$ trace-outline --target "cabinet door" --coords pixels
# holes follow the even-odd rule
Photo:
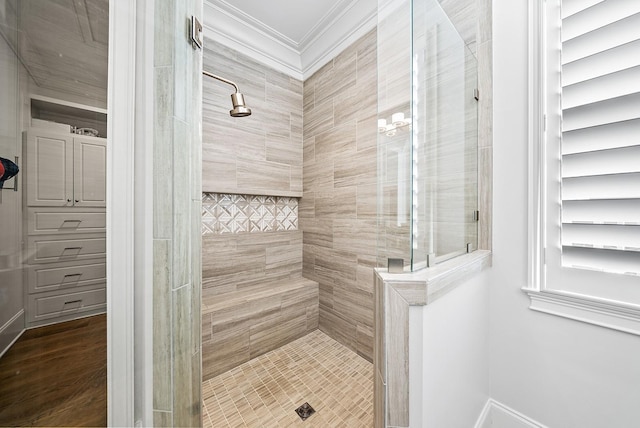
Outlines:
[[[73,156],[74,158],[74,205],[78,207],[106,207],[106,140],[94,138],[83,138],[75,137],[74,142]]]
[[[27,132],[27,168],[26,172],[27,184],[27,205],[32,206],[73,206],[73,137],[62,134],[38,134],[34,132]]]

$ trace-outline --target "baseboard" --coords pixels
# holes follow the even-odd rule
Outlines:
[[[507,406],[489,397],[473,428],[547,428],[546,426]]]
[[[0,358],[4,355],[25,331],[25,315],[24,310],[21,310],[2,326],[0,328]]]

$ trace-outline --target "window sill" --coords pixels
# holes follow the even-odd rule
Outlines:
[[[636,335],[640,335],[640,307],[620,304],[612,302],[563,293],[537,290],[526,288],[522,288],[531,298],[530,309],[587,323]]]

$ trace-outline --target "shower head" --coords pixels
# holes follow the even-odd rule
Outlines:
[[[250,108],[246,107],[243,94],[237,92],[233,94],[232,93],[231,97],[233,105],[233,109],[229,112],[232,117],[243,117],[250,116],[252,112]]]
[[[203,70],[203,74],[207,76],[223,82],[228,84],[234,87],[235,91],[231,96],[233,107],[229,112],[232,117],[245,117],[251,115],[251,108],[246,107],[243,94],[240,93],[237,84],[229,80]]]

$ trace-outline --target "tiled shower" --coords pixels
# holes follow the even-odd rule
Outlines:
[[[203,378],[208,379],[318,328],[371,362],[373,347],[373,307],[372,270],[375,266],[376,184],[376,91],[376,33],[373,29],[304,82],[291,78],[211,40],[205,40],[204,68],[214,73],[231,73],[253,109],[253,116],[237,119],[227,116],[226,88],[204,81],[203,165]],[[259,303],[253,296],[267,296]]]
[[[240,366],[318,329],[370,363],[373,357],[374,335],[373,270],[396,253],[407,258],[408,228],[381,229],[379,213],[387,213],[385,205],[380,206],[379,93],[380,64],[390,64],[401,51],[380,53],[379,28],[371,30],[303,82],[283,74],[213,40],[205,39],[204,70],[232,77],[241,88],[254,114],[247,118],[232,118],[228,116],[227,88],[205,80],[203,94],[203,197],[202,239],[203,247],[202,332],[203,378],[206,382],[233,373]],[[465,39],[463,43],[478,62],[477,69],[487,68],[487,47],[476,34],[479,11],[475,2],[442,2],[443,7]],[[485,141],[485,151],[466,153],[475,170],[468,173],[489,177],[490,165],[478,160],[491,151],[486,126],[480,126],[480,133],[466,134],[468,140]],[[479,230],[476,225],[462,227],[473,232],[473,248],[487,248],[487,222],[484,218]],[[480,195],[469,196],[469,216],[476,210],[485,210],[490,200],[480,179]],[[477,83],[484,95],[476,116],[488,124],[486,104],[490,106],[490,85],[485,78]],[[406,93],[394,95],[390,85],[381,104],[391,106],[396,99],[409,110]],[[381,196],[396,200],[401,189],[397,180]],[[467,90],[477,89],[474,74]],[[469,176],[466,187],[478,182]],[[411,68],[411,57],[405,63]]]

